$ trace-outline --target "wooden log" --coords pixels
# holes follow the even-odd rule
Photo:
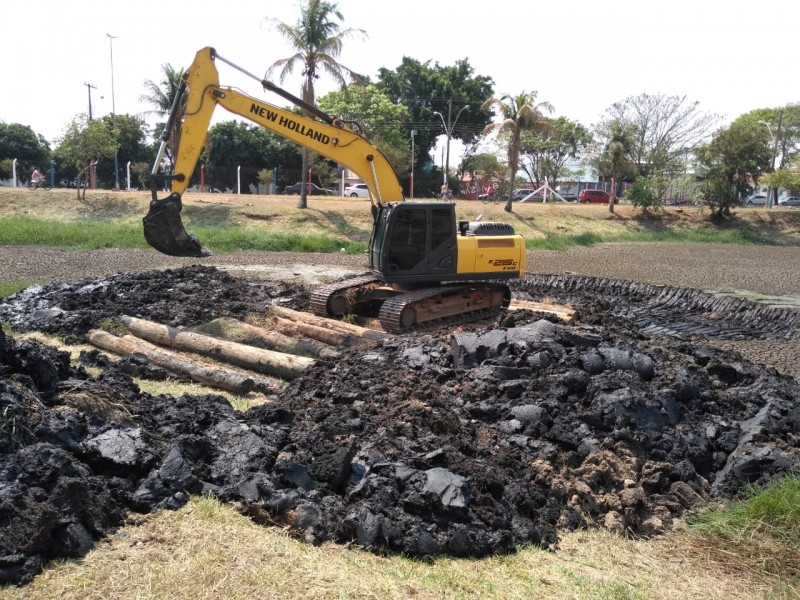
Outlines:
[[[329,345],[314,339],[308,339],[300,337],[291,337],[277,331],[269,331],[264,328],[231,318],[223,317],[209,322],[205,327],[219,330],[221,337],[228,337],[225,332],[241,332],[265,341],[274,348],[283,351],[288,351],[289,353],[313,356],[320,358],[336,358],[341,355]]]
[[[372,342],[366,341],[361,338],[330,329],[282,318],[282,317],[273,316],[270,321],[278,331],[295,336],[304,336],[329,345],[337,347],[350,347],[362,344],[371,344]]]
[[[287,319],[292,321],[305,323],[319,327],[336,331],[367,340],[371,340],[377,342],[382,342],[391,336],[385,332],[367,328],[333,319],[329,319],[279,306],[270,306],[270,314]]]
[[[570,322],[574,319],[575,310],[567,306],[548,303],[543,303],[514,299],[512,299],[508,310],[528,310],[552,314],[564,321]]]
[[[225,362],[284,379],[293,379],[301,375],[316,361],[312,358],[296,356],[275,351],[257,348],[244,344],[219,339],[190,331],[186,331],[129,316],[122,316],[120,320],[133,334],[159,345],[193,352]]]
[[[262,391],[273,392],[278,390],[278,386],[273,382],[263,379],[258,380],[245,374],[221,368],[213,368],[166,350],[156,348],[147,342],[130,335],[118,337],[107,332],[97,329],[88,331],[87,338],[90,343],[99,348],[124,356],[129,356],[135,353],[143,354],[150,363],[172,372],[187,376],[194,381],[200,384],[240,394],[245,394],[257,387]]]

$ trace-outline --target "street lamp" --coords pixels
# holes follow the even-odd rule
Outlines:
[[[109,38],[110,50],[111,72],[112,109],[112,122],[116,133],[115,105],[114,82],[113,50],[113,40],[118,36],[113,36],[107,33],[107,37]],[[114,169],[115,173],[115,189],[120,190],[119,180],[118,157],[118,149],[115,153]]]
[[[452,133],[462,112],[468,108],[468,104],[459,110],[455,119],[451,125],[450,121],[452,105],[452,100],[448,102],[448,113],[447,124],[442,114],[438,111],[434,111],[434,114],[439,116],[442,121],[447,136],[446,145],[446,156],[443,183],[447,184],[447,179],[449,171],[450,142],[452,135]]]
[[[775,165],[777,157],[778,145],[778,138],[780,134],[782,123],[783,112],[781,109],[778,114],[779,118],[778,117],[777,135],[773,133],[771,125],[766,121],[761,120],[759,123],[765,125],[768,130],[773,143],[772,167],[772,171],[775,172]],[[773,190],[776,197],[774,199],[777,203],[777,189],[771,187],[766,205],[771,209],[773,205]]]

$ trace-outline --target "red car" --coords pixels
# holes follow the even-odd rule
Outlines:
[[[584,190],[580,192],[578,200],[581,203],[609,203],[610,199],[610,195],[606,192],[601,190]]]

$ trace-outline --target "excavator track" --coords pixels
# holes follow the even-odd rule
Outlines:
[[[510,304],[511,296],[510,288],[506,284],[489,283],[485,284],[450,285],[422,289],[401,294],[388,299],[382,305],[379,316],[382,328],[386,331],[394,333],[402,333],[421,326],[448,324],[455,320],[460,321],[485,317]]]
[[[327,318],[347,314],[353,312],[347,305],[348,303],[346,297],[349,290],[357,290],[364,287],[382,283],[379,279],[371,275],[358,277],[324,285],[316,289],[312,294],[310,300],[310,309],[314,315]]]

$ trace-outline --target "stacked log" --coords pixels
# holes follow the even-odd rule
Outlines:
[[[196,353],[251,370],[288,380],[298,377],[315,362],[313,358],[304,357],[258,348],[244,344],[223,340],[210,336],[183,330],[133,317],[123,316],[120,320],[134,335],[159,345]]]
[[[119,337],[101,330],[91,330],[87,336],[88,341],[96,347],[124,356],[140,354],[146,357],[150,363],[174,373],[184,375],[197,383],[239,394],[246,394],[255,389],[266,392],[276,392],[280,386],[274,381],[227,369],[204,364],[172,352],[157,347],[131,335]]]
[[[88,341],[99,348],[125,356],[141,353],[151,363],[172,372],[187,376],[197,383],[241,394],[254,390],[274,392],[282,385],[268,378],[258,377],[258,373],[284,380],[290,380],[299,377],[319,359],[336,359],[340,354],[337,348],[374,346],[389,337],[385,333],[280,307],[272,307],[264,327],[229,318],[220,318],[207,324],[206,328],[220,331],[223,336],[231,337],[232,333],[262,340],[272,348],[266,349],[194,331],[177,328],[129,316],[122,316],[120,320],[130,333],[125,336],[116,336],[102,330],[92,330],[88,335]],[[214,365],[191,358],[180,352],[195,354],[215,359]],[[249,372],[240,371],[226,365],[235,365]]]

